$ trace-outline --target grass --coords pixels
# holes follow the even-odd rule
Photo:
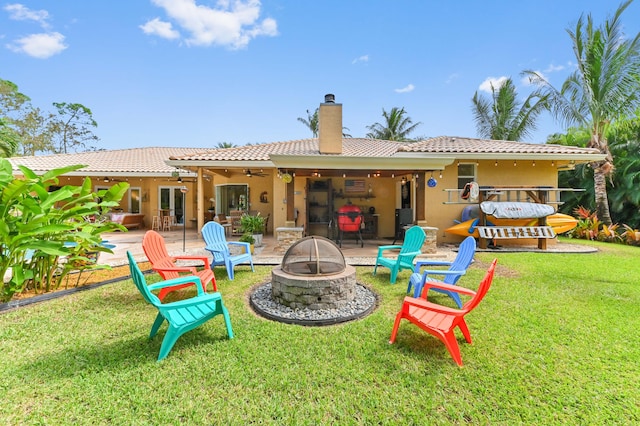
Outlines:
[[[258,267],[254,274],[246,267],[238,267],[235,281],[229,281],[223,270],[218,271],[218,285],[231,315],[235,338],[227,341],[221,317],[182,336],[165,361],[155,362],[163,334],[150,341],[147,336],[156,312],[143,301],[129,280],[0,315],[0,388],[6,401],[0,406],[0,421],[4,424],[320,424],[626,424],[640,423],[640,373],[638,248],[589,242],[601,250],[596,254],[481,253],[461,284],[475,289],[493,256],[499,259],[497,274],[485,301],[467,318],[475,344],[469,346],[458,333],[465,367],[457,367],[441,342],[404,321],[394,345],[387,344],[394,318],[404,295],[409,272],[402,272],[396,285],[390,285],[386,269],[373,278],[371,267],[357,268],[358,280],[378,291],[381,301],[375,312],[362,320],[331,327],[310,328],[276,323],[255,316],[246,303],[251,286],[269,279],[270,267]],[[447,297],[439,294],[433,300],[449,305]]]

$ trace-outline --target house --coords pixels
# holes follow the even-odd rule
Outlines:
[[[125,181],[130,184],[129,190],[123,199],[117,212],[144,214],[143,225],[150,228],[152,217],[162,211],[167,211],[176,217],[176,222],[183,223],[182,206],[183,193],[179,190],[184,187],[192,188],[196,175],[185,170],[179,170],[165,163],[168,158],[175,155],[193,155],[206,149],[200,148],[147,147],[116,150],[101,150],[67,154],[15,157],[9,159],[13,167],[15,175],[21,175],[17,165],[26,166],[36,173],[41,174],[53,169],[71,165],[83,164],[87,167],[68,173],[59,182],[60,186],[67,184],[79,185],[86,176],[91,178],[95,191],[110,187],[113,183]],[[196,195],[192,191],[185,196],[186,205],[190,206]]]
[[[199,228],[213,216],[208,210],[215,206],[215,213],[229,215],[237,211],[256,212],[270,217],[268,233],[283,226],[302,227],[306,233],[335,237],[335,212],[344,204],[356,204],[365,214],[364,237],[397,238],[404,224],[412,223],[437,229],[438,243],[459,242],[460,236],[446,234],[444,230],[460,219],[463,208],[472,202],[459,197],[464,184],[473,181],[483,186],[504,187],[557,187],[558,171],[604,158],[597,150],[577,147],[443,136],[412,143],[358,138],[343,138],[342,133],[342,105],[335,102],[333,95],[327,95],[319,110],[319,136],[315,138],[218,149],[144,148],[42,157],[18,157],[10,159],[14,165],[23,164],[37,171],[67,164],[89,164],[80,174],[96,178],[96,188],[109,184],[106,179],[126,179],[132,185],[131,194],[121,207],[126,211],[139,211],[151,217],[167,207]],[[182,199],[178,194],[183,186],[187,188],[184,215],[178,205]],[[553,205],[559,201],[560,191],[549,191],[547,202]],[[177,182],[176,171],[183,181]]]

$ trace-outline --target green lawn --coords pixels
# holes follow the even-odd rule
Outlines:
[[[377,290],[381,301],[374,313],[362,320],[331,327],[309,328],[272,322],[256,316],[246,304],[250,286],[269,279],[271,268],[259,267],[253,275],[247,267],[238,267],[235,282],[227,281],[224,271],[218,272],[218,286],[229,309],[236,338],[227,341],[221,316],[182,336],[165,361],[155,362],[164,332],[149,342],[148,333],[157,311],[145,304],[130,280],[0,314],[0,389],[6,401],[0,405],[1,424],[209,424],[518,424],[638,424],[640,420],[640,307],[639,248],[593,243],[601,250],[595,254],[481,253],[460,285],[475,288],[493,257],[500,259],[493,286],[480,306],[467,317],[474,343],[468,346],[459,334],[464,368],[457,367],[441,342],[403,320],[395,345],[387,344],[396,312],[400,307],[409,273],[403,271],[396,285],[388,284],[388,269],[372,277],[372,267],[358,267],[359,281]],[[433,300],[449,304],[447,296],[437,295]]]

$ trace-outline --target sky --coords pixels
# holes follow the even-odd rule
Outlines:
[[[471,0],[449,1],[423,0],[218,0],[114,0],[106,1],[35,1],[0,2],[0,78],[17,84],[21,92],[30,97],[33,105],[54,113],[53,102],[79,103],[90,108],[97,123],[98,148],[113,149],[160,146],[175,147],[213,147],[222,142],[238,145],[284,141],[313,137],[309,129],[297,120],[314,111],[330,92],[343,107],[343,123],[352,137],[365,137],[371,124],[384,121],[381,113],[394,107],[403,108],[414,123],[421,123],[411,137],[459,136],[477,137],[471,100],[476,91],[489,97],[491,85],[511,76],[523,100],[532,90],[520,73],[526,69],[539,71],[558,88],[576,64],[567,29],[574,28],[581,15],[591,14],[598,25],[613,14],[621,2],[612,0]],[[565,130],[548,115],[541,117],[538,129],[526,142],[544,143],[549,134]],[[640,32],[640,1],[635,1],[623,14],[624,31],[630,37]]]

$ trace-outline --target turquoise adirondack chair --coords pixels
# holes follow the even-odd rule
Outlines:
[[[377,269],[379,265],[390,269],[390,283],[395,284],[399,271],[406,269],[413,270],[414,266],[413,262],[416,256],[420,254],[422,246],[426,237],[424,230],[418,226],[413,226],[406,231],[402,245],[387,245],[378,247],[378,253],[374,270],[373,275],[376,275]],[[388,257],[384,255],[385,251],[400,250],[397,257]]]
[[[162,342],[157,361],[164,359],[172,349],[175,343],[181,335],[201,325],[210,319],[220,314],[224,317],[228,338],[234,338],[228,311],[224,305],[220,293],[205,293],[199,277],[195,276],[184,276],[148,285],[141,271],[130,252],[127,252],[132,280],[146,301],[157,308],[159,312],[152,326],[149,338],[154,338],[165,319],[168,323],[168,329]],[[163,304],[153,292],[167,287],[179,285],[189,283],[194,284],[198,294],[191,298]]]
[[[420,297],[424,285],[426,281],[434,281],[452,285],[456,285],[461,276],[465,274],[467,269],[473,260],[476,248],[476,241],[472,236],[468,236],[460,245],[457,255],[453,262],[429,260],[421,261],[417,261],[415,266],[414,273],[410,276],[407,292],[408,294],[414,286],[414,292],[413,297]],[[432,290],[449,295],[455,302],[459,308],[462,308],[462,302],[458,293],[433,287]],[[449,266],[448,270],[429,269],[421,271],[423,266]],[[441,280],[432,278],[432,275],[438,275],[445,277]]]
[[[210,221],[204,225],[201,232],[206,245],[205,249],[212,253],[213,257],[212,266],[225,266],[230,280],[234,280],[234,266],[238,264],[249,263],[252,271],[255,271],[252,258],[250,251],[250,244],[245,242],[237,242],[233,241],[227,242],[223,226],[216,222]],[[242,247],[244,252],[232,255],[230,251],[230,246],[238,246]]]

